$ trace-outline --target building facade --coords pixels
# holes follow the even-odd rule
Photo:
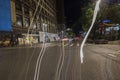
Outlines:
[[[2,14],[0,14],[0,19],[2,15],[3,17],[0,22],[2,21],[2,19],[4,19],[4,17],[5,15],[3,16],[3,14],[6,14],[6,11],[8,11],[6,8],[10,10],[9,13],[7,12],[9,15],[12,15],[9,17],[10,20],[7,21],[11,22],[9,26],[9,31],[4,31],[3,29],[7,28],[8,25],[6,26],[5,22],[4,25],[2,25],[2,27],[1,27],[1,25],[0,25],[0,41],[2,39],[2,36],[5,36],[4,41],[7,39],[8,39],[8,36],[9,36],[9,40],[10,40],[10,42],[16,42],[17,41],[17,44],[19,40],[19,43],[21,43],[22,42],[22,45],[25,42],[25,38],[28,33],[30,34],[33,35],[33,38],[32,39],[35,38],[34,41],[35,41],[37,42],[40,41],[40,39],[43,40],[41,37],[41,36],[43,36],[43,32],[45,30],[45,32],[47,32],[49,35],[48,36],[51,36],[51,32],[52,34],[56,34],[57,33],[57,10],[56,10],[56,0],[7,0],[7,1],[2,0],[0,1],[1,2],[0,5],[1,5],[0,7]],[[6,33],[6,36],[3,34]],[[11,4],[8,6],[8,4]],[[4,7],[1,7],[1,6],[4,6]],[[0,24],[3,24],[3,23],[0,23]],[[5,4],[3,5],[3,3]],[[4,22],[5,20],[3,21]]]
[[[22,33],[26,33],[29,27],[30,27],[30,32],[33,31],[35,32],[42,31],[43,27],[43,24],[47,24],[47,31],[51,33],[56,33],[57,31],[57,22],[56,7],[56,0],[51,0],[53,1],[49,0],[11,0],[11,9],[12,19],[13,31],[17,31],[18,33],[18,31]]]

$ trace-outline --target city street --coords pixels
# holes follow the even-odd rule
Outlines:
[[[42,45],[23,47],[19,47],[5,48],[1,48],[0,51],[0,80],[119,80],[120,78],[119,76],[120,72],[120,50],[119,45],[108,45],[110,44],[104,45],[86,44],[84,48],[84,62],[82,65],[80,62],[80,44],[78,43],[71,44],[67,43],[48,43],[44,45],[40,44]],[[38,61],[38,65],[37,63]]]
[[[70,0],[0,0],[0,80],[120,80],[120,0],[74,0],[76,1]]]
[[[85,56],[84,61],[84,63],[82,65],[82,70],[81,68],[82,72],[81,70],[82,74],[82,79],[80,80],[119,80],[120,78],[119,76],[120,72],[120,49],[119,45],[93,45],[87,44],[84,49]]]

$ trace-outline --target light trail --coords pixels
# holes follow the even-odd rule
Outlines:
[[[87,39],[92,29],[96,19],[98,11],[99,11],[99,7],[101,0],[98,0],[95,7],[93,18],[92,23],[85,37],[82,42],[80,49],[80,55],[81,63],[83,63],[83,57],[84,59],[83,50],[84,46]]]
[[[37,14],[41,14],[41,13],[43,6],[43,1],[45,0],[42,0],[42,2],[40,6],[41,6],[39,12]],[[36,21],[38,21],[40,17],[38,16],[40,15],[37,15],[37,17]],[[34,33],[34,29],[32,29],[31,34]],[[38,26],[37,26],[38,28],[40,27]]]
[[[34,19],[36,15],[38,9],[40,5],[40,1],[42,0],[39,0],[38,3],[37,7],[36,7],[35,11],[31,20],[30,25],[27,32],[27,36],[29,39],[29,34],[31,27],[33,30],[32,26]]]
[[[38,80],[39,76],[39,74],[40,70],[39,72],[40,68],[42,59],[40,58],[42,58],[44,54],[46,49],[45,46],[45,38],[44,40],[45,36],[45,32],[43,28],[43,33],[44,31],[43,36],[43,38],[42,49],[41,49],[38,57],[37,60],[35,71],[34,76],[34,80]],[[30,26],[29,26],[26,38],[30,39],[30,33],[29,35],[30,29],[32,29],[32,33],[33,33],[33,29],[32,25],[34,21],[35,17],[40,5],[40,1],[41,1],[43,0],[39,0],[38,3],[37,7],[36,7],[35,11],[31,20]],[[39,13],[41,12],[43,6],[42,5],[44,4],[41,4],[41,7]],[[37,19],[38,21],[38,16]],[[43,3],[43,2],[42,1],[42,3]],[[30,41],[29,40],[29,42],[30,42]],[[45,48],[45,49],[44,50],[44,48]]]
[[[36,65],[34,77],[34,80],[38,80],[39,74],[38,76],[39,72],[40,71],[38,71],[40,67],[40,64],[41,56],[45,55],[44,54],[45,42],[45,32],[43,28],[44,35],[43,33],[43,41],[42,48],[39,54]],[[43,54],[42,55],[42,53],[43,53]]]
[[[46,48],[46,43],[43,51],[41,55],[41,57],[39,61],[38,70],[36,71],[38,71],[37,75],[37,79],[35,80],[39,80],[40,73],[41,69],[41,63],[44,55],[47,47]]]
[[[62,60],[58,74],[58,79],[56,80],[60,80],[60,75],[62,71],[64,63],[65,57],[65,44],[63,40],[62,42]]]
[[[42,52],[44,51],[45,43],[43,41],[43,45],[38,57],[35,70],[34,79],[35,80],[37,80],[38,76],[37,74],[39,73],[38,68],[39,70],[39,64]]]
[[[62,56],[62,49],[61,46],[63,45],[59,44],[61,45],[57,45],[60,47],[60,57],[58,61],[57,68],[55,76],[55,79],[53,80],[58,80],[59,70],[61,64]]]
[[[56,72],[55,76],[55,80],[60,80],[60,76],[62,71],[63,66],[65,57],[65,46],[64,41],[62,41],[62,45],[60,46],[62,46],[60,54],[60,57],[58,63]]]
[[[66,64],[68,65],[66,65],[65,74],[65,80],[67,80],[67,73],[69,69],[70,64],[72,57],[72,55],[70,55],[71,49],[71,47],[69,47],[69,50],[67,54],[70,54],[68,56],[68,60]]]

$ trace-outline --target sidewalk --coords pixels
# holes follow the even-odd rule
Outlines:
[[[26,44],[13,46],[4,47],[0,47],[0,49],[7,48],[26,48],[30,47],[28,48],[33,47],[42,47],[43,43],[41,42],[42,43],[30,44]],[[52,46],[50,45],[58,43],[60,42],[51,42],[47,43],[49,42],[44,43],[48,46]]]
[[[120,45],[120,40],[116,40],[118,41],[109,41],[108,44],[111,44]]]

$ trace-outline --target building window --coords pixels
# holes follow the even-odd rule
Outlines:
[[[17,15],[16,17],[17,21],[16,19],[17,22],[17,26],[22,27],[23,25],[23,20],[22,15]]]
[[[29,18],[25,18],[25,27],[29,27],[30,25],[30,19]]]
[[[29,3],[29,0],[23,0],[24,2]]]
[[[34,8],[35,10],[36,8],[36,4],[34,0],[32,4],[32,5]]]
[[[28,15],[29,15],[29,7],[26,5],[24,5],[24,13]]]
[[[22,5],[20,0],[15,0],[15,6],[16,10],[18,10],[22,11]]]
[[[33,23],[33,29],[36,29],[37,27],[37,25],[35,21]]]
[[[40,25],[40,20],[39,18],[37,25],[37,29],[40,30],[41,24]]]

